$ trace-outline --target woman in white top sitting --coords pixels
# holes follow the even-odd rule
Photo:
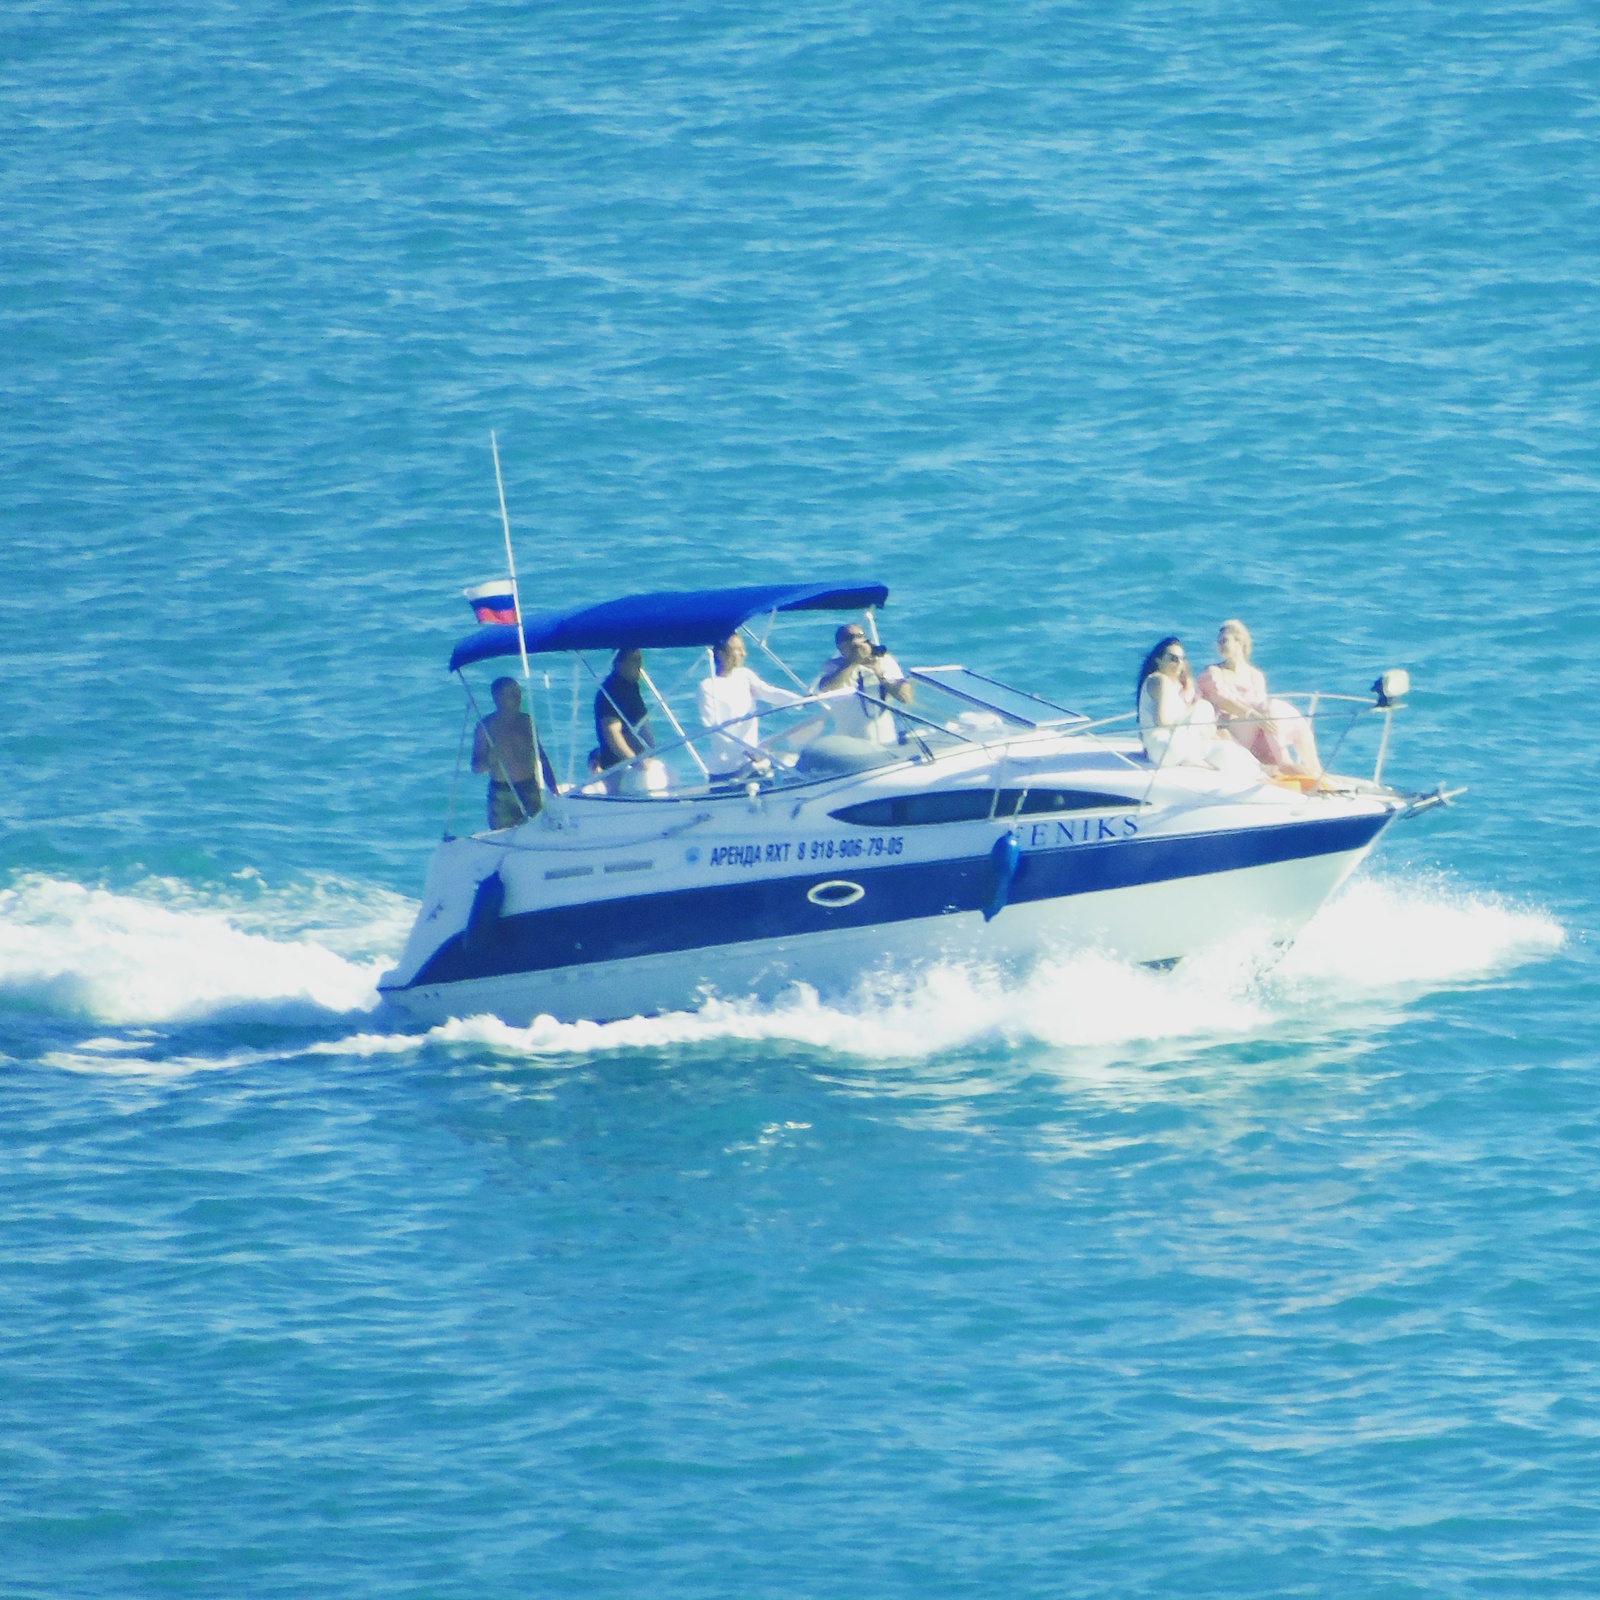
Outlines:
[[[1168,635],[1148,653],[1140,669],[1137,702],[1141,735],[1148,757],[1159,764],[1203,765],[1241,777],[1261,777],[1263,773],[1255,757],[1219,730],[1214,708],[1196,692],[1180,639]]]
[[[753,670],[744,665],[746,654],[743,638],[736,632],[714,648],[716,674],[701,681],[698,692],[698,709],[702,727],[718,729],[710,738],[710,765],[712,779],[734,778],[747,771],[752,760],[761,758],[759,724],[755,711],[756,705],[787,706],[801,702],[803,695],[765,683]]]

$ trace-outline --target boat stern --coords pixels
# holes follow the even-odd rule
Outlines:
[[[441,947],[470,928],[474,910],[488,891],[484,886],[497,879],[505,847],[478,837],[444,839],[436,848],[426,877],[422,903],[398,963],[378,980],[379,993],[403,1005],[405,993]]]

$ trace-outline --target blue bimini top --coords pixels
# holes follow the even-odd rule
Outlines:
[[[527,654],[601,649],[698,647],[716,645],[754,617],[777,611],[843,611],[885,606],[889,592],[884,584],[833,582],[648,593],[561,612],[551,612],[525,617],[522,630]],[[456,645],[449,662],[452,672],[478,661],[519,654],[516,625],[493,624],[478,629]]]

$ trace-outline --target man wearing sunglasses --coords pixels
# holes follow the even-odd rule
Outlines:
[[[883,646],[875,646],[859,624],[842,624],[834,636],[839,653],[824,665],[815,684],[816,692],[838,696],[831,705],[839,733],[884,744],[895,744],[897,736],[893,717],[887,708],[890,700],[909,705],[913,689],[903,670]]]

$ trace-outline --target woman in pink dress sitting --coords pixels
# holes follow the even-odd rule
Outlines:
[[[1309,721],[1286,700],[1269,698],[1264,673],[1250,664],[1252,641],[1247,627],[1235,618],[1223,622],[1218,637],[1219,662],[1207,667],[1196,682],[1199,694],[1215,708],[1219,725],[1269,769],[1288,775],[1319,778],[1323,772]]]

